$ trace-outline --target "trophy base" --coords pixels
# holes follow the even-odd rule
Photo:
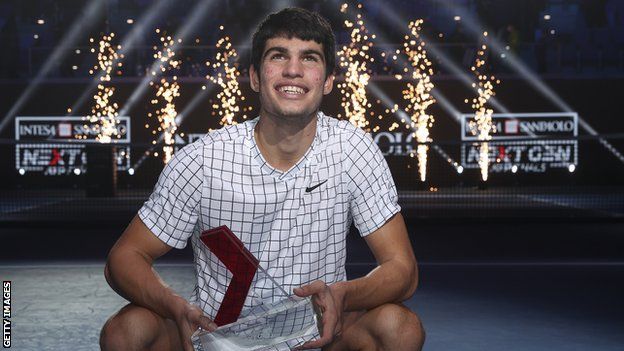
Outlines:
[[[192,337],[195,344],[200,344],[202,351],[226,351],[230,350],[245,351],[259,351],[269,349],[274,350],[277,345],[284,345],[288,349],[302,344],[319,336],[319,325],[321,320],[310,298],[302,298],[293,296],[273,304],[261,305],[252,309],[246,316],[233,323],[222,326],[211,332],[200,329]]]

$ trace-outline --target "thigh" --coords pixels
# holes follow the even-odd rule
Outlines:
[[[335,338],[332,343],[323,348],[323,351],[356,350],[365,350],[367,345],[373,341],[371,336],[362,325],[362,318],[366,315],[367,311],[357,311],[355,312],[347,312],[343,314],[342,327],[341,333],[337,336]]]
[[[342,332],[331,344],[323,349],[328,351],[345,350],[359,351],[378,350],[420,350],[424,341],[424,331],[418,316],[402,304],[389,303],[370,310],[346,313],[343,317],[343,325]]]
[[[125,306],[108,320],[103,329],[101,338],[102,344],[110,347],[103,347],[103,349],[136,349],[159,350],[183,350],[182,345],[176,323],[172,320],[164,318],[149,309],[131,303]]]

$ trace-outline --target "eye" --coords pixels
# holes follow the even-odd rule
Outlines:
[[[280,60],[285,58],[285,55],[281,53],[275,53],[270,56],[271,61],[272,60]]]
[[[318,62],[318,58],[314,55],[307,55],[303,57],[303,60],[306,61],[314,62]]]

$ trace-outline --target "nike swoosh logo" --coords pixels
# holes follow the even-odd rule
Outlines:
[[[312,191],[326,182],[328,181],[326,180],[322,182],[311,187],[306,187],[305,191],[308,193]]]

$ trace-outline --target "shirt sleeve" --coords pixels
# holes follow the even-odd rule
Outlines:
[[[197,222],[203,181],[202,158],[202,147],[192,144],[183,148],[177,152],[163,170],[151,195],[139,211],[139,217],[152,232],[162,241],[170,246],[180,249],[186,246],[188,238],[192,235]]]
[[[347,172],[350,178],[349,189],[351,194],[350,207],[355,225],[361,236],[366,236],[383,226],[392,216],[399,212],[401,208],[398,204],[398,196],[396,187],[387,163],[378,147],[369,135],[358,129],[349,140],[349,149],[346,153],[348,167]]]

